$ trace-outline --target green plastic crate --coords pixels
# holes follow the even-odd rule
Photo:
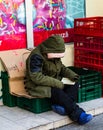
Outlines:
[[[85,87],[83,88],[79,88],[78,95],[78,103],[91,100],[96,99],[101,97],[102,93],[101,84],[97,84],[99,85]]]
[[[101,84],[102,78],[101,72],[96,71],[87,69],[86,68],[82,68],[71,66],[72,67],[68,67],[80,76],[79,83],[80,83],[80,87],[92,86],[90,85],[94,86],[93,85]]]
[[[2,100],[2,86],[0,86],[0,100]],[[1,83],[1,75],[0,77],[0,85]]]
[[[51,102],[49,98],[36,98],[30,99],[22,97],[18,97],[17,100],[17,106],[24,109],[28,110],[34,113],[40,113],[45,112],[51,110]]]
[[[98,98],[100,98],[102,95],[102,77],[101,72],[96,71],[83,68],[76,67],[72,66],[68,67],[80,76],[79,81],[80,87],[78,91],[78,101],[77,101],[78,103],[91,100]]]
[[[9,86],[8,77],[9,79],[7,72],[1,72],[2,85],[2,89],[3,95],[2,96],[3,100],[3,104],[10,107],[14,107],[17,106],[17,97],[15,96],[10,94],[9,90]]]
[[[3,104],[10,107],[14,107],[17,106],[17,97],[12,95],[9,93],[4,93],[4,91],[2,96],[3,100]]]
[[[10,107],[19,106],[17,107],[23,108],[35,113],[39,113],[44,112],[50,110],[51,110],[51,103],[49,98],[36,98],[30,99],[22,97],[17,97],[13,95],[12,96],[9,92],[9,84],[8,80],[9,78],[7,72],[3,72],[1,73],[2,77],[1,75],[2,79],[3,93],[3,101],[4,105],[6,105]]]
[[[9,86],[8,77],[9,79],[7,72],[1,72],[2,85],[3,87],[2,88],[3,92],[8,93],[9,93]]]

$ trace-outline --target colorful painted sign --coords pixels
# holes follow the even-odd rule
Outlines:
[[[73,28],[74,18],[80,17],[84,17],[85,15],[85,7],[84,0],[75,0],[75,3],[74,0],[32,0],[32,7],[33,17],[32,15],[33,21],[33,29],[35,34],[35,32],[46,31],[59,30],[64,29]],[[7,39],[7,35],[12,35],[17,38],[17,34],[22,34],[26,33],[26,25],[25,4],[25,0],[0,0],[0,36],[3,36],[4,38],[5,34]],[[1,43],[4,43],[1,41],[0,40],[0,48],[2,44]],[[20,44],[20,41],[17,43]],[[24,42],[23,45],[24,47]],[[4,46],[6,46],[5,44]]]
[[[84,7],[84,0],[75,0],[75,2],[72,0],[33,0],[33,4],[32,8],[33,12],[33,27],[34,31],[51,30],[55,30],[67,28],[72,28],[73,26],[74,18],[79,17],[84,17],[85,12]],[[15,34],[25,32],[25,23],[26,25],[25,18],[25,7],[24,0],[0,0],[0,35],[11,34]]]
[[[21,32],[25,32],[25,27],[22,25],[17,21],[16,12],[18,8],[23,1],[24,0],[0,0],[0,35],[11,34],[16,34]]]

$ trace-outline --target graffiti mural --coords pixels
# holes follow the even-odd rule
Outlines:
[[[0,0],[0,35],[9,34],[15,34],[20,32],[24,32],[25,31],[25,27],[18,23],[16,15],[16,13],[18,6],[24,1],[22,0]]]
[[[67,28],[72,28],[73,26],[74,18],[79,17],[84,17],[85,12],[84,5],[84,0],[75,0],[75,3],[74,0],[33,0],[32,4],[33,4],[32,8],[33,14],[33,27],[34,31],[51,30],[57,30]],[[25,6],[25,1],[23,0],[0,0],[0,35],[11,34],[16,34],[21,33],[26,31],[26,25]]]

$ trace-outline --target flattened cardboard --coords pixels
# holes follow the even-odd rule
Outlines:
[[[9,78],[9,86],[10,92],[11,94],[16,96],[19,97],[25,97],[30,99],[32,98],[36,98],[38,97],[33,97],[29,95],[26,91],[24,83],[24,79],[26,66],[25,67],[26,60],[31,51],[32,50],[23,49],[19,49],[17,50],[12,50],[0,52],[0,58],[4,66],[6,71],[8,72]]]
[[[24,80],[23,79],[19,80],[21,79],[17,80],[9,80],[10,93],[13,95],[14,95],[18,97],[23,97],[30,98],[34,98],[32,96],[28,95],[28,94],[25,89]]]
[[[30,53],[30,51],[26,49],[19,49],[15,50],[12,50],[0,52],[0,58],[5,68],[8,73],[9,77],[12,79],[13,78],[24,77],[25,73],[25,61],[28,56]]]
[[[9,78],[9,85],[10,93],[13,95],[20,97],[32,98],[36,98],[37,97],[33,97],[29,95],[28,94],[25,89],[24,81],[25,71],[26,67],[25,66],[26,60],[31,51],[30,51],[26,49],[19,49],[17,50],[12,50],[0,52],[0,58],[4,66],[6,71],[8,72]]]

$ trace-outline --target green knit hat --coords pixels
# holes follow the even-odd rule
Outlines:
[[[42,52],[45,53],[64,53],[65,52],[65,48],[64,39],[59,35],[53,35],[51,36],[40,45],[42,48]]]

